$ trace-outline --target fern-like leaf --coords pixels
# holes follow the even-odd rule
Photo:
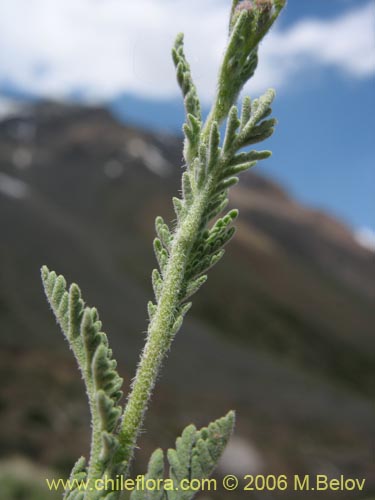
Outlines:
[[[63,496],[63,500],[76,500],[81,494],[81,500],[83,499],[85,493],[80,492],[77,485],[82,481],[85,481],[87,478],[87,470],[86,459],[82,456],[76,463],[73,467],[69,478],[70,484],[75,486],[73,488],[65,491]]]
[[[164,478],[164,452],[160,449],[158,449],[153,452],[149,461],[148,468],[147,472],[145,476],[145,483],[148,480],[152,480],[158,482],[162,486],[153,489],[144,491],[145,490],[137,489],[133,490],[130,496],[130,500],[168,500],[161,482]]]
[[[44,266],[41,271],[45,293],[57,320],[75,355],[85,383],[90,406],[93,432],[90,462],[88,469],[91,476],[101,475],[110,461],[119,446],[117,437],[114,433],[122,411],[119,402],[122,396],[121,388],[123,380],[116,372],[116,361],[112,359],[112,353],[108,346],[108,342],[106,334],[100,330],[102,326],[96,309],[85,306],[78,285],[72,284],[68,292],[65,279]]]
[[[197,430],[194,425],[190,425],[185,428],[181,436],[177,438],[175,449],[169,449],[167,455],[169,466],[169,478],[160,481],[164,476],[164,455],[161,449],[156,450],[151,456],[145,480],[152,479],[154,483],[159,481],[161,488],[143,491],[133,491],[129,500],[191,500],[197,493],[196,489],[185,490],[191,480],[200,481],[211,476],[226,446],[233,431],[235,417],[232,411],[225,416],[211,423],[207,427]]]

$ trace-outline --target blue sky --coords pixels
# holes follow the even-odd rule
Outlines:
[[[6,0],[0,3],[0,104],[5,110],[9,96],[22,95],[63,99],[75,99],[88,103],[106,103],[120,118],[151,127],[180,132],[183,112],[170,58],[170,49],[175,33],[185,31],[186,49],[197,85],[206,108],[212,99],[218,65],[225,42],[226,23],[230,0],[113,0]],[[279,22],[260,49],[260,63],[256,77],[244,91],[255,97],[271,85],[278,90],[273,112],[280,122],[276,134],[264,145],[273,150],[273,157],[260,167],[262,172],[280,181],[294,196],[308,204],[330,212],[356,228],[364,227],[375,228],[375,179],[374,124],[373,115],[375,107],[375,47],[374,36],[375,6],[372,0],[290,0]]]

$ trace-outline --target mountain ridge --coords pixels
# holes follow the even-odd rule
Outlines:
[[[375,287],[373,253],[358,244],[350,230],[322,212],[303,207],[275,183],[253,172],[243,177],[230,196],[230,205],[240,209],[238,230],[223,260],[194,301],[194,306],[170,354],[146,424],[149,433],[142,439],[140,456],[142,464],[153,446],[169,444],[183,425],[193,420],[198,424],[207,424],[207,413],[217,417],[231,407],[239,409],[238,432],[241,439],[255,443],[267,470],[313,470],[317,459],[345,472],[366,469],[370,454],[368,446],[374,414],[373,402],[375,341],[373,333]],[[80,284],[87,303],[97,306],[128,387],[143,341],[146,317],[145,304],[151,297],[150,273],[155,264],[152,249],[155,214],[173,220],[170,198],[178,192],[182,161],[181,138],[143,131],[117,123],[106,110],[44,103],[0,122],[0,222],[2,234],[0,278],[0,318],[3,376],[14,390],[4,389],[0,397],[4,404],[2,428],[15,431],[0,435],[3,453],[19,451],[58,468],[73,460],[84,437],[59,450],[77,419],[83,437],[88,423],[78,374],[68,374],[75,366],[45,303],[38,275],[42,263]],[[61,428],[54,428],[54,399],[62,406],[71,390],[71,404]],[[41,419],[48,422],[47,429],[36,424],[32,396],[46,400]],[[33,422],[33,431],[20,430],[25,417]],[[39,358],[49,355],[52,360],[38,371]],[[17,432],[30,446],[21,448]],[[21,391],[25,379],[30,386]],[[350,450],[355,443],[356,459]],[[48,442],[55,443],[52,454]],[[201,404],[209,401],[208,410]]]

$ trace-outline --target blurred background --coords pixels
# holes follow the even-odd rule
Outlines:
[[[158,446],[171,447],[184,426],[194,421],[199,427],[235,408],[238,416],[236,431],[217,472],[217,478],[224,474],[319,474],[367,478],[365,492],[334,493],[335,499],[369,499],[375,496],[375,367],[375,270],[374,77],[375,73],[374,2],[367,0],[289,0],[287,8],[261,47],[258,73],[244,91],[254,97],[271,86],[278,90],[273,112],[279,121],[275,135],[264,144],[274,155],[244,176],[231,195],[231,205],[240,209],[239,228],[224,257],[201,290],[166,362],[145,423],[132,473],[143,473],[150,453]],[[127,388],[134,372],[146,329],[146,301],[152,297],[150,274],[155,265],[152,249],[154,215],[173,219],[170,199],[178,192],[182,161],[181,126],[184,114],[169,53],[177,31],[185,32],[186,50],[206,113],[213,96],[218,65],[226,40],[229,0],[64,0],[3,0],[0,4],[0,494],[1,500],[42,500],[61,497],[45,490],[45,477],[66,477],[76,457],[88,453],[89,417],[84,390],[75,363],[44,299],[38,273],[42,263],[80,284],[86,301],[99,310]],[[218,492],[197,496],[202,500],[295,498],[292,493]],[[309,493],[308,499],[330,498],[329,493]]]

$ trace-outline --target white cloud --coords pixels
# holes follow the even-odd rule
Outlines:
[[[268,85],[273,81],[280,86],[290,83],[296,75],[303,76],[303,72],[319,67],[333,67],[354,78],[363,78],[374,74],[375,68],[374,33],[375,10],[373,4],[370,3],[359,8],[351,10],[332,20],[305,19],[284,31],[276,30],[271,32],[262,45],[259,71],[254,80],[259,87]]]
[[[106,99],[125,91],[148,97],[175,97],[178,93],[170,57],[170,49],[177,32],[184,31],[186,36],[186,50],[190,58],[195,80],[202,96],[206,101],[211,99],[220,57],[226,42],[227,15],[230,2],[210,0],[102,0],[8,0],[0,3],[0,51],[1,55],[0,79],[12,82],[22,89],[46,96],[61,97],[80,91],[89,99]],[[296,75],[302,76],[312,65],[338,68],[351,77],[362,78],[375,72],[375,55],[373,49],[373,33],[374,7],[369,4],[345,13],[331,20],[303,20],[284,30],[276,28],[262,45],[260,66],[251,86],[252,92],[259,92],[270,86],[281,88],[293,82]]]

